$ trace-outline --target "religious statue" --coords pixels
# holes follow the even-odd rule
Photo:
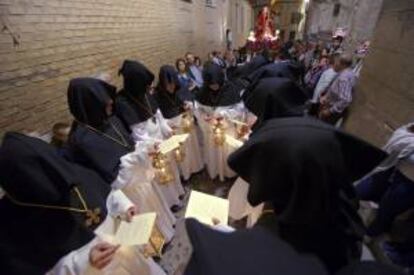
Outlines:
[[[247,37],[246,46],[247,50],[252,53],[256,53],[261,51],[265,49],[276,50],[279,48],[280,44],[278,38],[278,33],[276,33],[273,22],[270,10],[266,5],[259,13],[256,19],[255,30],[250,32],[248,39]]]
[[[258,15],[256,22],[255,33],[256,31],[256,39],[260,41],[264,40],[265,39],[270,39],[274,36],[273,35],[275,32],[273,24],[273,21],[271,17],[271,14],[268,7],[266,5]]]

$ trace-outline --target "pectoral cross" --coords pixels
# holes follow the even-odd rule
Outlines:
[[[85,214],[85,224],[88,228],[89,227],[95,224],[99,224],[101,220],[100,216],[101,212],[100,208],[96,208],[92,210],[87,210]]]

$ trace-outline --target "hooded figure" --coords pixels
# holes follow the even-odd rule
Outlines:
[[[154,96],[164,118],[169,119],[177,116],[185,112],[184,100],[191,101],[187,92],[182,91],[187,88],[181,88],[181,86],[178,78],[178,74],[173,66],[165,65],[160,68],[159,77],[159,82],[156,88],[156,91]],[[169,92],[167,86],[169,85],[173,85],[173,90]]]
[[[148,92],[154,80],[154,75],[144,65],[139,62],[130,60],[125,60],[119,72],[119,74],[123,76],[124,82],[124,86],[116,100],[115,111],[117,115],[128,127],[145,121],[155,116],[158,107],[153,97]]]
[[[195,99],[198,102],[203,105],[208,106],[215,108],[228,106],[236,104],[240,101],[240,97],[238,92],[235,86],[230,83],[225,84],[225,77],[223,69],[219,66],[212,63],[205,66],[203,73],[204,84],[201,90],[197,91]],[[217,86],[217,90],[213,90],[210,86],[215,85]]]
[[[277,77],[282,77],[287,78],[297,83],[301,77],[302,69],[299,64],[291,61],[281,62],[268,64],[259,68],[247,76],[246,80],[250,83],[246,90],[245,95],[253,91],[260,80],[264,78]]]
[[[59,156],[53,147],[41,140],[16,133],[9,133],[4,136],[3,144],[0,150],[0,175],[1,187],[5,192],[4,197],[0,199],[0,212],[5,221],[0,228],[0,255],[3,273],[12,275],[16,274],[44,274],[51,269],[63,257],[71,252],[80,248],[92,240],[95,236],[93,230],[106,218],[106,198],[110,190],[109,186],[97,175],[91,171],[68,162]],[[96,210],[100,211],[96,219],[89,219],[85,210]],[[68,208],[78,209],[72,211]],[[61,207],[65,209],[55,209]]]
[[[110,115],[115,94],[116,88],[103,81],[92,78],[78,78],[70,81],[68,92],[68,100],[70,111],[75,119],[69,137],[69,146],[71,153],[71,157],[76,162],[97,172],[110,184],[117,176],[121,157],[134,149],[134,144],[128,132],[120,121],[116,116]]]
[[[294,82],[287,78],[274,77],[270,78],[266,78],[259,81],[255,88],[251,93],[243,95],[243,100],[246,106],[257,118],[254,128],[256,128],[261,124],[267,120],[274,118],[303,116],[305,108],[304,104],[306,103],[307,98],[303,90]]]
[[[195,108],[194,112],[203,134],[204,150],[204,161],[206,164],[209,175],[213,179],[219,176],[220,180],[224,181],[225,177],[231,178],[236,174],[227,166],[227,157],[234,149],[224,142],[218,144],[215,140],[215,136],[214,132],[220,127],[219,131],[223,132],[223,136],[227,135],[236,136],[236,129],[232,121],[243,121],[246,111],[240,99],[240,94],[234,85],[230,83],[225,84],[224,72],[217,64],[207,64],[203,71],[204,77],[204,86],[196,93]]]
[[[142,64],[136,61],[125,60],[120,71],[124,80],[124,88],[120,93],[116,100],[115,109],[116,113],[130,130],[132,138],[136,143],[136,149],[134,154],[145,163],[139,164],[148,171],[144,175],[155,174],[152,165],[152,160],[148,154],[155,151],[156,144],[159,144],[172,135],[173,131],[162,114],[158,106],[155,96],[149,93],[152,83],[154,79],[154,75]],[[170,151],[166,156],[168,159],[170,169],[173,179],[167,184],[156,184],[155,188],[160,189],[156,192],[161,195],[159,199],[163,201],[170,207],[180,205],[180,197],[185,193],[181,183],[178,167]],[[164,106],[167,115],[172,115],[180,111],[180,107],[174,111],[172,106]],[[151,182],[153,178],[147,176],[145,180]],[[164,216],[172,216],[171,211],[169,211]],[[178,78],[172,81],[177,84]],[[176,76],[170,75],[172,80]],[[163,104],[167,103],[164,100]]]
[[[186,220],[186,229],[188,237],[191,243],[192,252],[191,257],[184,274],[187,275],[234,275],[245,275],[258,274],[262,275],[279,274],[294,274],[323,275],[327,273],[320,262],[312,257],[299,255],[291,246],[266,230],[262,228],[255,228],[248,230],[239,230],[232,233],[224,233],[208,227],[192,219]]]
[[[386,153],[358,139],[316,120],[307,118],[286,118],[267,121],[256,131],[244,145],[229,157],[229,165],[244,180],[249,184],[248,201],[254,206],[264,202],[272,202],[275,213],[262,216],[258,223],[268,228],[300,252],[315,254],[326,265],[330,272],[334,272],[346,265],[352,260],[359,259],[360,254],[359,243],[364,232],[362,222],[357,213],[358,206],[352,182],[362,177],[385,158]]]
[[[264,56],[265,55],[260,54],[256,56],[251,60],[251,61],[246,64],[235,69],[233,73],[232,74],[231,78],[245,78],[257,70],[261,67],[264,66],[269,63],[269,59]]]
[[[191,175],[194,173],[200,172],[204,166],[201,155],[199,141],[196,126],[194,123],[192,108],[193,107],[191,93],[187,88],[181,88],[178,79],[178,74],[173,66],[165,65],[160,68],[159,77],[159,83],[156,90],[155,97],[162,113],[168,122],[169,125],[173,127],[175,134],[181,134],[188,133],[189,135],[183,145],[184,151],[184,157],[178,165],[180,169],[180,173],[184,180],[189,180]]]

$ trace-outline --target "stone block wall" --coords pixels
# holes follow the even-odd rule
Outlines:
[[[384,0],[384,5],[375,32],[371,51],[365,61],[357,88],[350,116],[345,126],[347,130],[372,142],[379,146],[384,145],[394,129],[404,124],[414,121],[414,0]]]
[[[68,82],[72,77],[89,76],[102,72],[110,73],[117,85],[121,80],[117,75],[117,71],[124,59],[140,59],[156,73],[161,64],[173,64],[176,58],[183,56],[185,52],[192,51],[205,59],[208,51],[224,48],[225,30],[232,23],[228,21],[229,5],[233,0],[215,0],[215,7],[206,6],[206,1],[200,0],[187,1],[179,0],[125,0],[121,1],[105,0],[0,0],[0,93],[0,136],[10,130],[22,130],[47,132],[54,123],[60,121],[71,121],[67,108],[66,93]]]

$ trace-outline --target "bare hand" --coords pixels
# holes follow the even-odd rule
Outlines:
[[[117,250],[119,249],[120,245],[115,245],[117,246],[104,242],[98,244],[91,248],[89,255],[89,261],[92,266],[100,270],[101,270],[107,266],[112,260]]]
[[[218,225],[218,223],[219,225],[221,221],[218,219],[214,217],[213,216],[212,221],[214,226]]]
[[[126,220],[127,222],[131,222],[134,216],[138,213],[138,209],[135,205],[131,207],[127,210],[126,215]]]

